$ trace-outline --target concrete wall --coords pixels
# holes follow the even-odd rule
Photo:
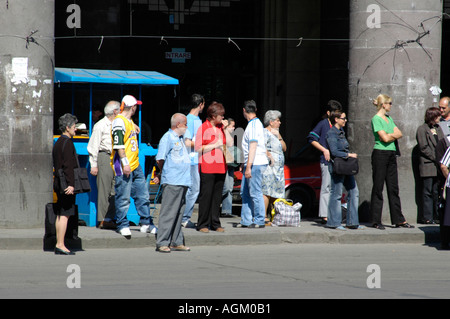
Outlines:
[[[367,217],[372,185],[372,170],[370,158],[374,143],[374,139],[371,129],[371,119],[376,113],[376,108],[371,101],[381,93],[387,94],[393,98],[393,106],[390,114],[405,136],[399,142],[402,155],[398,160],[398,171],[403,213],[409,222],[416,223],[417,209],[415,198],[415,182],[412,167],[412,153],[416,143],[415,138],[417,127],[423,123],[425,110],[433,105],[433,97],[428,88],[440,84],[441,37],[441,25],[436,18],[428,21],[423,21],[429,18],[439,16],[442,11],[442,0],[413,1],[409,0],[389,1],[352,0],[350,4],[350,39],[355,39],[351,42],[349,70],[349,111],[348,136],[352,149],[360,155],[360,172],[357,178],[360,194],[361,214],[363,219]],[[430,30],[429,34],[419,41],[431,56],[431,59],[417,43],[409,43],[391,50],[400,41],[416,40],[421,32]],[[383,222],[390,224],[389,211],[386,193],[384,199]],[[422,21],[425,28],[419,27]]]
[[[22,228],[43,227],[45,204],[52,201],[52,161],[51,157],[53,128],[53,66],[54,0],[16,0],[1,3],[0,9],[0,157],[0,228]],[[39,45],[31,42],[27,44],[26,38],[34,30],[39,30],[32,36]]]

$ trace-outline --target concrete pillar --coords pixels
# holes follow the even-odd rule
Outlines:
[[[51,156],[53,128],[53,71],[54,0],[17,0],[13,1],[3,1],[0,5],[0,152],[0,228],[31,228],[44,226],[44,218],[45,204],[52,201],[52,160]],[[32,37],[27,39],[35,31]]]
[[[428,107],[433,106],[433,97],[429,90],[432,86],[440,84],[441,38],[441,24],[439,20],[442,10],[442,0],[425,0],[421,1],[409,0],[388,1],[382,0],[351,0],[350,5],[350,40],[351,38],[349,65],[349,110],[348,137],[352,149],[359,154],[360,170],[357,180],[360,191],[360,213],[362,220],[367,219],[372,185],[372,176],[371,155],[374,143],[374,139],[371,129],[371,119],[376,113],[376,107],[371,103],[381,92],[393,97],[393,106],[390,114],[405,136],[399,142],[402,156],[398,158],[399,183],[403,212],[409,223],[416,223],[417,209],[415,198],[415,181],[413,172],[412,155],[416,142],[416,128],[423,123],[425,111]],[[384,198],[383,223],[390,224],[388,201],[385,193]]]

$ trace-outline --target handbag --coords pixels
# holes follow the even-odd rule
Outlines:
[[[85,193],[91,191],[87,169],[84,167],[80,167],[77,154],[73,154],[76,158],[78,167],[74,169],[74,194]],[[67,180],[63,169],[58,169],[58,175],[60,183],[60,193],[63,194],[65,190],[68,186]],[[62,151],[64,151],[65,143],[68,141],[66,140],[63,145]]]
[[[90,192],[91,190],[87,169],[87,168],[83,167],[79,167],[74,169],[74,181],[75,179],[74,186],[74,194]]]
[[[358,174],[359,170],[359,167],[358,158],[351,157],[345,158],[335,157],[332,163],[333,171],[333,173],[340,175],[354,175]]]

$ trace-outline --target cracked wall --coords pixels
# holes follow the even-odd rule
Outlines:
[[[6,5],[0,3],[0,85],[0,158],[0,228],[23,228],[44,227],[45,204],[52,201],[52,160],[51,156],[53,131],[53,72],[54,1],[17,0]]]
[[[371,118],[378,112],[372,102],[379,94],[383,93],[393,97],[393,106],[390,114],[402,132],[404,137],[399,142],[402,156],[398,158],[399,183],[403,214],[410,223],[416,223],[417,211],[415,196],[415,183],[412,164],[412,155],[416,142],[416,130],[423,122],[426,109],[436,105],[429,90],[432,86],[440,84],[441,38],[442,25],[439,21],[443,5],[441,0],[412,1],[408,0],[393,1],[379,0],[352,0],[350,6],[350,39],[353,39],[350,48],[349,75],[349,111],[348,138],[354,151],[359,154],[360,172],[357,178],[360,195],[360,216],[367,220],[372,186],[372,176],[371,155],[374,143],[374,139],[371,127]],[[384,197],[383,222],[390,224],[388,200],[385,192]],[[374,11],[378,8],[379,12]]]

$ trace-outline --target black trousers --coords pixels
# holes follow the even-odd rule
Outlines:
[[[441,210],[441,214],[439,218],[440,226],[440,232],[441,242],[442,246],[448,246],[450,242],[450,197],[449,199],[450,193],[450,188],[446,187],[445,186],[446,197],[444,209]]]
[[[212,174],[200,173],[200,191],[198,200],[199,206],[199,210],[197,226],[197,230],[204,228],[210,228],[211,230],[215,230],[221,226],[220,219],[220,206],[222,202],[222,194],[225,177],[225,174]]]
[[[437,216],[438,200],[438,183],[437,176],[432,177],[422,177],[422,208],[421,215],[418,216],[418,222],[423,222],[429,220],[433,220]]]
[[[390,214],[392,225],[401,224],[406,221],[402,213],[398,182],[397,161],[395,151],[378,150],[374,149],[372,153],[371,162],[372,160],[372,170],[373,186],[371,196],[370,212],[371,218],[371,222],[374,224],[381,224],[382,219],[383,199],[383,192],[384,184],[386,183]]]

